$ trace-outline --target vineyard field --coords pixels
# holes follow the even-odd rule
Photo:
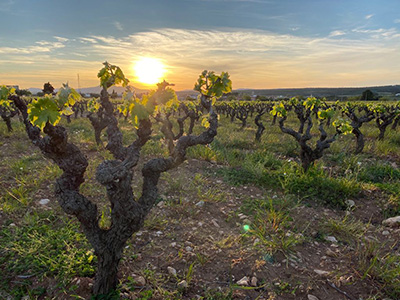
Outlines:
[[[356,145],[354,134],[341,134],[305,172],[300,161],[300,147],[294,138],[282,132],[278,123],[272,126],[273,116],[268,112],[261,117],[265,129],[259,142],[255,141],[257,127],[254,123],[255,112],[245,124],[220,112],[217,136],[210,145],[198,145],[188,149],[186,162],[172,170],[161,174],[157,203],[144,221],[144,227],[128,240],[120,263],[118,293],[123,299],[310,299],[310,294],[320,299],[400,299],[400,229],[381,224],[384,220],[400,215],[400,130],[388,128],[383,140],[377,140],[380,132],[373,120],[362,125],[365,145],[361,153],[354,154]],[[54,181],[63,172],[27,140],[24,126],[15,115],[12,119],[13,132],[8,132],[5,122],[0,122],[0,263],[1,268],[0,299],[90,299],[97,259],[76,218],[63,213],[54,195]],[[103,160],[112,159],[112,154],[96,142],[89,118],[71,118],[69,123],[64,116],[59,123],[68,130],[70,141],[77,145],[88,159],[89,164],[80,191],[98,206],[100,227],[110,226],[110,205],[104,188],[95,180],[97,167]],[[138,167],[155,157],[168,156],[168,146],[159,137],[151,138],[143,147]],[[118,118],[124,145],[132,143],[138,137],[128,120]],[[284,124],[285,128],[298,128],[299,122],[290,110]],[[144,183],[136,171],[133,176],[132,184],[134,192]],[[319,139],[318,126],[311,128],[311,146]],[[193,133],[200,134],[204,129],[197,121]],[[153,126],[153,135],[160,135],[161,125]],[[328,136],[335,134],[335,128],[329,125],[326,129]],[[107,133],[102,131],[101,139],[105,143]],[[179,126],[173,118],[174,129]]]

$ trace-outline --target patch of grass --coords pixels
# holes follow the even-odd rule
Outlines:
[[[397,242],[387,251],[384,250],[384,246],[372,241],[364,241],[364,243],[360,244],[356,250],[355,260],[358,266],[359,272],[362,276],[362,279],[370,278],[379,283],[381,292],[385,295],[393,299],[400,299],[400,255],[399,251],[395,249]]]
[[[291,225],[292,220],[285,205],[275,205],[272,199],[267,200],[256,200],[253,204],[248,201],[245,202],[242,210],[254,216],[254,222],[248,227],[244,228],[247,234],[255,236],[260,241],[255,245],[263,252],[267,251],[271,255],[272,255],[279,251],[286,255],[290,253],[296,245],[301,244],[304,240],[302,235],[293,233],[290,229],[293,229]]]
[[[32,155],[28,155],[21,158],[17,160],[11,165],[11,169],[13,173],[17,175],[28,174],[38,168],[38,161],[40,165],[40,163],[43,159],[42,158],[39,154],[34,154]]]
[[[71,119],[71,123],[65,123],[64,126],[69,129],[68,130],[68,134],[71,139],[72,142],[77,143],[86,143],[95,144],[94,130],[88,118],[81,118],[75,119],[73,116]]]
[[[249,171],[238,167],[239,168],[222,168],[218,170],[217,171],[217,175],[221,176],[225,179],[224,180],[234,185],[240,185],[245,184],[252,183],[256,182],[256,179],[255,174]]]
[[[218,290],[211,289],[206,291],[204,296],[204,300],[230,300],[234,299],[233,296],[233,290],[231,289],[225,292]]]
[[[197,146],[190,147],[187,152],[187,156],[190,158],[201,159],[208,161],[218,161],[218,152],[214,150],[211,146],[207,145],[195,145]]]
[[[383,217],[386,218],[392,217],[400,215],[400,200],[399,193],[395,193],[397,194],[390,195],[388,200],[383,206]]]
[[[264,150],[260,150],[262,151],[257,151],[246,156],[246,160],[254,165],[260,165],[264,167],[265,169],[274,170],[278,170],[282,168],[283,164],[282,160],[276,158],[274,154],[271,153]]]
[[[241,138],[234,137],[233,139],[229,140],[230,141],[225,144],[225,147],[229,148],[244,149],[253,149],[254,145],[254,143],[243,139]]]
[[[388,137],[389,143],[393,145],[393,146],[400,147],[400,134],[393,134]]]
[[[345,217],[339,220],[334,219],[330,219],[326,221],[326,222],[323,226],[324,230],[330,235],[334,236],[340,241],[344,242],[348,244],[353,244],[361,238],[366,231],[369,225],[365,226],[361,221],[354,219],[347,214]]]
[[[225,163],[229,165],[230,166],[235,166],[240,165],[243,160],[245,159],[246,155],[243,150],[243,149],[232,148],[228,147],[220,140],[219,140],[217,136],[211,144],[210,143],[210,148],[215,152],[216,156],[216,161],[219,163]],[[190,148],[191,149],[195,147]]]
[[[272,208],[284,211],[288,211],[296,205],[292,198],[286,196],[282,197],[273,196],[275,197],[265,199],[255,198],[256,199],[248,198],[244,199],[240,208],[241,212],[247,215],[253,215],[257,213],[257,211],[262,210],[266,211]]]
[[[145,219],[144,223],[144,227],[147,229],[152,230],[165,230],[166,227],[168,223],[168,219],[167,221],[164,216],[153,214],[151,214]]]
[[[142,153],[146,155],[160,155],[167,156],[168,154],[167,148],[163,147],[162,142],[161,140],[155,137],[151,139],[142,147]]]
[[[225,168],[221,168],[217,170],[217,174],[223,177],[225,181],[233,185],[254,184],[263,187],[276,188],[280,187],[280,183],[279,178],[281,172],[277,172],[269,171],[260,166],[259,168],[255,168],[251,170],[247,167]]]
[[[92,276],[94,273],[94,266],[96,259],[92,252],[84,235],[79,232],[79,225],[70,221],[60,220],[50,215],[40,214],[36,214],[28,218],[29,222],[13,227],[5,227],[0,230],[1,241],[0,260],[0,264],[7,275],[0,278],[0,286],[8,292],[15,296],[24,291],[26,296],[28,292],[30,284],[25,284],[23,290],[18,289],[13,289],[12,281],[16,275],[28,275],[39,279],[50,276],[55,276],[61,284],[73,276]]]
[[[375,163],[377,164],[370,165],[363,168],[362,168],[358,177],[359,180],[364,182],[381,183],[394,180],[399,180],[400,178],[400,170],[396,169],[391,166],[387,164],[381,164]]]
[[[317,167],[313,167],[306,173],[296,170],[287,173],[282,183],[284,190],[288,193],[296,195],[301,199],[315,199],[331,206],[344,208],[346,207],[345,200],[355,196],[360,192],[360,185],[355,180],[351,180],[344,178],[336,178],[328,176],[324,171]]]
[[[396,142],[399,138],[397,133],[389,129],[385,132],[385,136],[384,140],[376,140],[375,143],[376,147],[375,151],[377,155],[388,155],[397,154],[398,152],[398,146]]]
[[[32,201],[32,199],[29,195],[29,191],[24,184],[19,186],[14,188],[12,188],[9,190],[5,189],[5,191],[1,193],[5,195],[4,196],[0,198],[0,209],[6,213],[11,213],[16,212],[22,209],[24,209],[30,205]]]
[[[173,176],[169,173],[165,172],[166,173],[162,173],[161,178],[166,181],[166,189],[165,193],[168,195],[175,194],[181,195],[184,190],[186,186],[186,183],[187,179],[182,176],[176,175],[178,176]]]

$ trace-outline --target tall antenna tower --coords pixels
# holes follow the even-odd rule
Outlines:
[[[78,85],[78,89],[79,93],[81,93],[80,86],[80,81],[79,72],[77,75]]]

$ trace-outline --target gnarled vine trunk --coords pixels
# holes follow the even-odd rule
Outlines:
[[[261,137],[265,129],[265,127],[261,121],[261,118],[263,114],[258,114],[255,118],[255,123],[257,127],[257,129],[255,139],[258,143],[259,141],[260,143]]]
[[[84,180],[84,174],[88,165],[88,161],[78,147],[68,142],[68,136],[65,128],[47,123],[44,128],[45,137],[41,137],[41,130],[29,121],[26,104],[17,96],[13,96],[14,103],[22,114],[27,134],[34,145],[38,146],[44,155],[52,160],[63,170],[63,174],[56,180],[55,191],[59,204],[66,213],[73,215],[78,219],[87,238],[94,249],[95,255],[99,258],[93,291],[93,295],[100,295],[107,294],[116,289],[118,281],[118,268],[126,241],[143,226],[144,219],[154,205],[158,196],[157,186],[161,173],[176,167],[182,163],[185,159],[187,148],[195,145],[211,143],[217,133],[218,121],[208,98],[202,94],[201,101],[202,105],[209,111],[210,117],[209,121],[210,127],[198,136],[186,135],[179,138],[175,147],[169,157],[152,159],[144,164],[142,171],[143,180],[142,193],[139,199],[135,199],[131,185],[133,174],[132,170],[137,164],[139,160],[141,147],[149,140],[151,133],[151,123],[149,119],[140,120],[137,132],[137,139],[131,144],[125,147],[122,143],[122,134],[119,129],[118,122],[113,113],[113,106],[109,100],[107,91],[103,89],[100,100],[105,116],[108,140],[107,148],[113,155],[115,160],[106,160],[98,166],[96,173],[96,180],[106,188],[108,199],[111,205],[111,226],[107,229],[100,228],[98,222],[98,211],[97,206],[80,193],[79,189]]]

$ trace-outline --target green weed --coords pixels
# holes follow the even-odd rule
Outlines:
[[[381,183],[394,180],[399,180],[400,178],[400,170],[396,169],[391,166],[387,164],[381,164],[375,163],[377,164],[370,165],[363,168],[362,169],[358,177],[359,180],[364,182]]]
[[[362,274],[362,279],[369,278],[376,280],[380,285],[380,289],[385,295],[394,299],[400,299],[400,256],[397,250],[394,249],[395,245],[391,246],[389,251],[384,251],[384,246],[375,242],[366,240],[364,243],[358,245],[355,258],[360,274]]]
[[[11,282],[16,275],[26,275],[41,279],[42,277],[55,276],[61,283],[75,276],[93,276],[96,259],[86,240],[85,236],[79,232],[79,227],[75,222],[61,220],[57,222],[51,215],[34,215],[28,219],[30,222],[25,224],[12,227],[5,227],[0,230],[0,234],[2,237],[2,247],[0,251],[0,262],[7,275],[2,277],[0,281],[2,286],[7,286],[7,290],[16,296],[22,291],[18,289],[13,289]],[[29,281],[24,286],[25,295],[29,289],[31,282]]]
[[[368,225],[366,226],[360,221],[353,219],[351,216],[347,215],[345,217],[339,220],[333,219],[329,219],[323,226],[326,231],[331,235],[335,236],[338,240],[344,242],[348,244],[353,244],[361,238],[368,228]]]
[[[337,178],[331,177],[323,172],[320,168],[315,167],[310,169],[307,173],[303,173],[300,171],[288,172],[285,176],[282,185],[285,191],[288,193],[296,195],[301,199],[315,199],[331,206],[344,208],[346,207],[345,200],[349,198],[354,197],[360,192],[360,186],[355,180],[351,180],[344,178]]]

